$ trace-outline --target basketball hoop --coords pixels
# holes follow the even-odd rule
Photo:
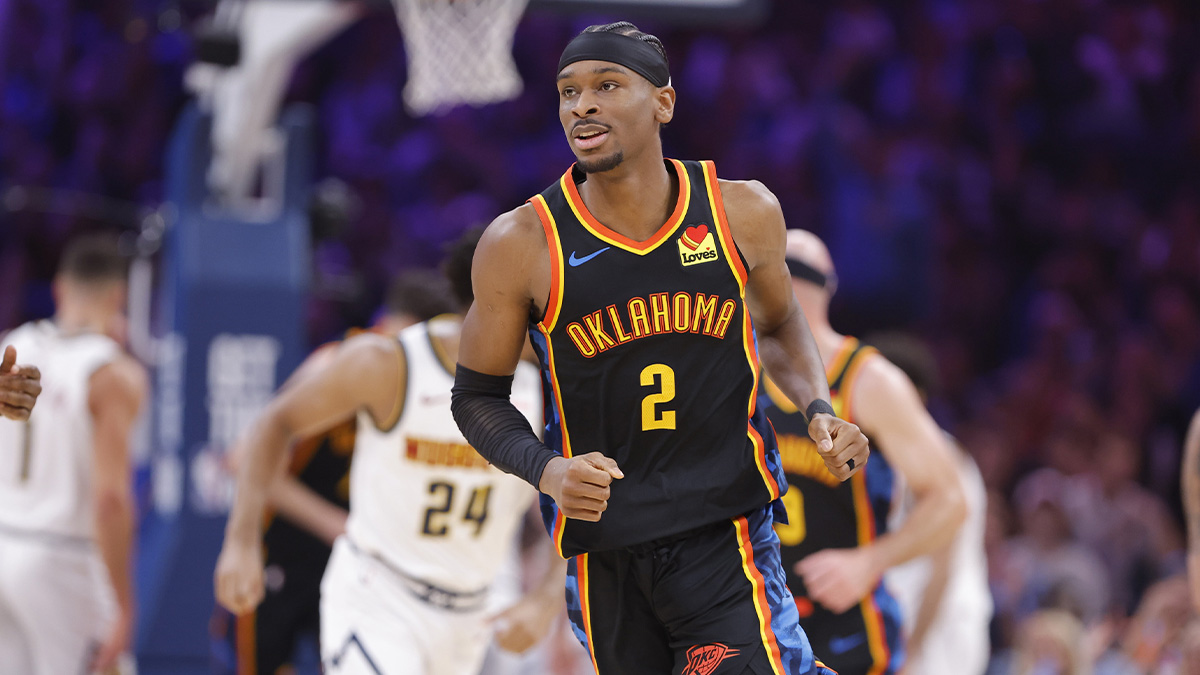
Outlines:
[[[409,78],[404,90],[404,101],[411,114],[420,115],[463,104],[477,106],[509,100],[519,95],[522,89],[522,82],[512,57],[513,36],[528,0],[393,0],[403,35],[409,61]]]

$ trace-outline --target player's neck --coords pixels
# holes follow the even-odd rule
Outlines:
[[[587,180],[579,187],[580,195],[591,214],[607,227],[636,241],[645,241],[654,235],[667,221],[675,208],[680,188],[677,176],[668,169],[660,153],[645,153],[644,158],[629,159],[613,170],[587,175]]]
[[[82,306],[72,306],[68,305],[61,308],[57,311],[53,318],[54,323],[63,334],[72,335],[95,333],[96,334],[106,334],[111,322],[108,313],[92,310]]]

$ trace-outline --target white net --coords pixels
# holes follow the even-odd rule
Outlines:
[[[404,90],[405,105],[413,115],[422,115],[461,104],[482,105],[513,99],[522,91],[522,82],[512,57],[513,34],[529,0],[393,0],[402,30],[409,61],[409,78]]]

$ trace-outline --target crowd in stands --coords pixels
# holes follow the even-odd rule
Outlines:
[[[990,492],[987,547],[996,611],[992,634],[997,672],[1053,654],[1079,673],[1174,673],[1200,660],[1200,625],[1187,606],[1178,489],[1182,433],[1200,401],[1200,45],[1200,5],[1187,0],[952,0],[801,2],[775,1],[768,22],[755,28],[681,27],[646,16],[633,19],[666,44],[679,100],[675,120],[662,131],[668,156],[714,159],[723,178],[760,179],[778,196],[790,226],[814,230],[830,244],[841,281],[832,316],[835,328],[854,333],[900,328],[924,337],[938,358],[943,383],[930,402],[936,418],[976,457]],[[585,25],[613,17],[574,17],[533,7],[518,30],[514,53],[527,86],[516,101],[413,119],[400,96],[408,65],[394,15],[377,10],[300,65],[287,97],[319,112],[319,175],[347,184],[358,205],[344,230],[317,243],[310,334],[314,344],[353,324],[365,324],[387,281],[397,270],[430,265],[456,234],[518,205],[556,179],[572,160],[555,115],[554,69],[561,46]],[[189,29],[206,9],[206,2],[137,0],[0,0],[0,326],[50,313],[49,277],[67,233],[108,224],[135,225],[130,216],[163,200],[164,150],[174,120],[189,100],[182,81],[194,49]]]

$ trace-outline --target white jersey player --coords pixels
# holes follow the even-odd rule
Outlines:
[[[27,324],[14,330],[3,340],[42,368],[43,395],[25,423],[0,419],[0,659],[4,672],[43,675],[105,671],[125,661],[134,622],[129,564],[133,527],[129,438],[147,387],[144,370],[106,333],[121,316],[124,294],[124,263],[112,241],[93,237],[75,241],[68,249],[55,282],[56,318]]]
[[[932,555],[916,559],[887,571],[885,580],[901,608],[910,641],[908,672],[926,675],[982,675],[986,669],[990,653],[989,624],[994,610],[988,582],[984,537],[987,503],[986,487],[972,458],[955,443],[958,454],[957,470],[967,503],[967,517],[950,546]],[[901,507],[897,521],[907,516],[907,509]]]
[[[536,495],[527,484],[490,466],[465,442],[451,416],[450,397],[461,318],[449,317],[419,324],[401,332],[399,338],[367,334],[348,339],[324,366],[286,385],[244,437],[237,495],[216,572],[217,599],[235,614],[250,610],[262,596],[261,519],[265,489],[274,476],[290,440],[310,436],[357,410],[358,430],[351,473],[350,510],[345,535],[337,541],[322,584],[321,654],[327,673],[468,674],[478,672],[494,628],[499,645],[519,651],[535,643],[563,607],[562,587],[565,563],[559,559],[542,584],[493,622],[489,622],[488,593],[516,543],[516,531]],[[516,374],[513,399],[536,429],[541,427],[540,376],[528,365]]]
[[[407,392],[399,418],[379,425],[365,412],[360,412],[354,462],[351,469],[351,507],[346,534],[336,544],[322,584],[321,629],[324,661],[328,672],[359,672],[357,660],[380,660],[382,672],[467,674],[478,670],[491,633],[482,618],[490,587],[511,555],[518,527],[537,495],[527,483],[490,465],[463,439],[451,417],[449,399],[453,378],[446,364],[433,353],[435,322],[419,324],[403,331],[399,336],[407,366]],[[539,377],[534,367],[525,363],[515,376],[513,400],[534,426],[541,427]],[[450,329],[457,338],[457,319]]]
[[[950,543],[934,552],[890,569],[885,573],[885,582],[900,606],[905,630],[909,641],[905,672],[924,675],[983,675],[990,655],[989,626],[993,608],[988,579],[984,542],[987,501],[986,488],[975,462],[956,440],[946,434],[948,444],[953,450],[955,477],[959,482],[966,506],[966,517]],[[909,377],[924,400],[937,382],[937,368],[933,355],[921,341],[903,334],[882,334],[871,339],[872,344]],[[912,516],[914,499],[911,489],[901,479],[896,486],[897,505],[892,510],[889,527],[897,527]]]

